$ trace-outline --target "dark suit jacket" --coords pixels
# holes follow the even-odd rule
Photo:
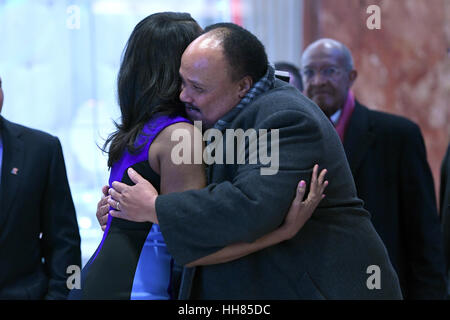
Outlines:
[[[445,296],[445,280],[442,238],[437,210],[433,179],[426,157],[424,142],[419,127],[405,118],[371,110],[357,102],[345,135],[344,146],[354,178],[358,195],[364,202],[364,207],[371,213],[373,224],[386,245],[392,262],[398,274],[404,297],[408,299],[439,299]]]
[[[440,195],[440,215],[442,223],[444,240],[444,246],[446,261],[446,268],[447,276],[450,276],[450,179],[450,143],[442,163],[441,170]],[[450,289],[447,295],[450,296]]]
[[[3,156],[0,189],[0,299],[64,299],[68,293],[66,282],[67,277],[66,270],[69,265],[81,265],[80,239],[74,206],[69,188],[61,146],[58,139],[43,132],[27,128],[10,122],[0,116],[1,135],[3,143]],[[19,169],[13,175],[14,168]]]
[[[212,164],[209,168],[209,185],[203,189],[158,196],[156,203],[156,210],[161,229],[169,251],[177,263],[184,264],[209,254],[231,243],[253,241],[276,228],[282,223],[294,196],[299,179],[310,181],[313,166],[317,163],[328,169],[329,186],[326,191],[326,197],[311,218],[294,238],[231,262],[197,268],[194,279],[191,298],[218,299],[399,299],[401,295],[397,276],[389,260],[385,247],[372,225],[368,212],[363,209],[361,200],[357,198],[355,187],[342,145],[332,125],[320,109],[293,87],[281,81],[276,81],[275,88],[259,96],[232,120],[228,129],[279,129],[279,172],[274,175],[262,175],[260,169],[264,164],[248,164],[249,148],[246,144],[246,164]],[[372,265],[380,266],[380,289],[369,289],[371,283],[369,270]],[[269,132],[268,144],[275,133]]]

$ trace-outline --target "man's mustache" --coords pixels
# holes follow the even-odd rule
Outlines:
[[[193,105],[188,103],[184,103],[185,107],[189,109],[193,109],[192,110],[200,112],[200,109],[197,107]]]

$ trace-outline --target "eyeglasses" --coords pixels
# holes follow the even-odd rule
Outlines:
[[[319,72],[321,76],[326,78],[331,79],[335,78],[341,74],[342,70],[341,68],[330,66],[332,67],[327,67],[319,70],[318,72]],[[310,68],[306,68],[301,71],[302,75],[306,81],[308,81],[314,78],[317,73],[317,70]]]

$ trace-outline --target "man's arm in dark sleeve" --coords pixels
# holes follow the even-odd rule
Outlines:
[[[409,298],[416,299],[441,299],[445,297],[446,283],[444,268],[444,259],[441,229],[437,212],[436,200],[433,179],[426,155],[425,145],[420,130],[415,124],[405,129],[401,166],[401,178],[399,188],[401,188],[401,207],[405,244],[407,248],[408,262],[408,268]]]
[[[297,183],[301,179],[309,183],[316,153],[320,153],[322,135],[317,122],[298,111],[281,111],[274,114],[263,122],[259,128],[279,128],[279,167],[276,175],[261,175],[261,165],[242,164],[238,166],[232,181],[225,181],[218,184],[212,184],[203,189],[158,196],[156,203],[156,211],[161,229],[169,250],[177,262],[182,265],[212,253],[232,243],[253,241],[276,228],[281,224],[295,193]],[[268,144],[272,141],[268,138]]]
[[[46,190],[42,201],[43,205],[41,222],[43,255],[45,260],[45,266],[49,281],[48,292],[45,299],[66,299],[68,293],[69,293],[66,282],[68,275],[66,272],[68,266],[73,265],[81,267],[80,238],[74,205],[71,194],[67,178],[65,165],[61,146],[57,137],[54,141],[53,153],[50,164],[46,183]]]

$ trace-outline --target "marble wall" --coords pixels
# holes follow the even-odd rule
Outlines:
[[[346,44],[353,53],[356,67],[359,73],[354,89],[357,98],[364,104],[371,108],[407,117],[419,125],[425,138],[428,158],[434,176],[436,191],[439,187],[440,165],[446,150],[450,134],[450,0],[304,0],[304,32],[305,46],[318,38],[326,37],[338,40]],[[373,13],[367,13],[367,8],[371,5],[377,5],[380,9],[380,29],[368,29],[367,21]]]

